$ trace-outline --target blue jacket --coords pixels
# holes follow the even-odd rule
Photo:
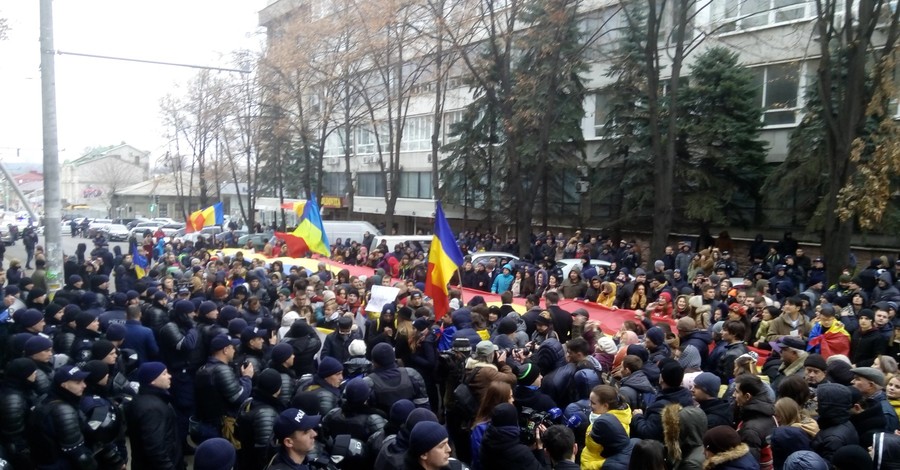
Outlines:
[[[507,273],[501,273],[496,276],[493,282],[491,289],[491,293],[501,294],[509,290],[513,282],[514,278],[513,274]],[[504,269],[510,269],[508,264]]]
[[[680,386],[675,388],[668,388],[661,391],[658,395],[656,399],[647,409],[643,414],[637,414],[632,418],[631,429],[632,436],[636,438],[647,439],[652,439],[663,441],[662,413],[664,407],[670,404],[677,403],[685,407],[693,406],[693,397],[691,391]]]
[[[159,356],[159,348],[153,333],[151,329],[142,325],[140,321],[136,320],[127,320],[125,325],[126,333],[122,346],[123,349],[129,349],[134,350],[137,354],[138,360],[137,364],[139,365],[145,362],[156,360]]]

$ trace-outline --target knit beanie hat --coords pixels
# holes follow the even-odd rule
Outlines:
[[[364,404],[369,398],[371,393],[371,389],[367,382],[361,378],[357,378],[348,382],[345,387],[344,393],[344,397],[350,404]]]
[[[512,318],[504,317],[499,323],[498,329],[498,333],[502,335],[507,335],[513,333],[517,331],[517,325],[516,321]]]
[[[240,336],[244,329],[247,328],[248,324],[243,318],[234,318],[227,322],[229,335],[236,337]]]
[[[681,355],[678,359],[678,363],[685,369],[693,368],[694,369],[699,369],[701,365],[701,358],[699,352],[694,345],[689,344],[683,347]]]
[[[396,359],[395,352],[392,346],[386,343],[380,343],[374,347],[372,351],[372,360],[374,364],[380,367],[388,367],[396,363]]]
[[[85,380],[85,382],[91,385],[97,385],[105,377],[109,375],[109,366],[100,360],[90,360],[81,369],[89,374]]]
[[[228,440],[221,438],[212,438],[201,443],[195,450],[194,470],[232,470],[235,464],[236,458],[236,451],[234,447]]]
[[[52,341],[46,337],[39,335],[29,335],[32,336],[24,342],[23,351],[25,358],[35,354],[52,348]]]
[[[741,439],[737,432],[729,426],[721,425],[708,430],[703,437],[703,442],[704,448],[714,454],[722,453],[734,448],[741,444]]]
[[[99,339],[94,342],[91,348],[91,353],[93,358],[100,360],[104,358],[108,355],[115,349],[115,345],[111,342],[107,340],[103,339]]]
[[[657,327],[652,327],[647,331],[645,336],[652,341],[654,345],[659,346],[665,343],[665,334],[661,328]]]
[[[797,451],[788,456],[784,463],[783,470],[830,470],[830,465],[820,456],[814,452],[810,451]]]
[[[502,403],[495,407],[492,413],[491,424],[496,427],[507,426],[518,426],[518,414],[514,405],[507,403]]]
[[[520,367],[518,375],[518,385],[531,386],[537,379],[540,374],[539,368],[531,363],[527,362]]]
[[[823,372],[827,370],[827,364],[824,358],[819,354],[814,353],[808,355],[804,362],[804,367],[812,367],[818,369]]]
[[[637,344],[633,344],[628,346],[626,353],[628,355],[634,355],[640,357],[645,364],[649,359],[649,352],[643,345]]]
[[[77,315],[75,320],[76,324],[76,328],[81,329],[85,328],[96,320],[97,316],[90,312],[85,312],[83,311]]]
[[[438,418],[431,410],[424,408],[417,408],[411,411],[406,420],[405,426],[408,430],[412,430],[418,423],[428,421],[438,423]]]
[[[684,371],[678,362],[672,359],[664,359],[660,364],[660,376],[665,384],[671,387],[676,387],[681,385],[684,377]]]
[[[418,456],[424,454],[435,447],[448,438],[448,433],[445,427],[438,423],[430,421],[424,421],[415,425],[411,432],[408,451],[411,456]]]
[[[317,373],[318,376],[323,379],[343,371],[343,365],[336,359],[327,355],[326,357],[322,358],[319,365]]]
[[[37,367],[34,361],[28,358],[17,358],[8,363],[5,369],[5,376],[8,378],[18,380],[24,380],[31,376],[37,369]]]
[[[77,316],[82,312],[81,308],[75,304],[69,304],[64,307],[63,312],[63,316],[61,321],[63,324],[67,324],[76,321]]]
[[[695,388],[698,388],[711,397],[716,398],[718,397],[721,386],[721,380],[717,375],[707,372],[702,372],[695,377],[693,383]]]
[[[142,386],[149,385],[166,370],[165,364],[158,362],[147,362],[140,365],[137,375],[138,382]]]
[[[273,369],[264,369],[259,375],[257,379],[257,387],[266,394],[271,396],[281,389],[282,385],[282,381],[281,374]]]
[[[390,408],[389,419],[392,423],[404,424],[412,411],[416,408],[414,403],[407,399],[401,399],[394,403]]]
[[[284,343],[280,343],[275,345],[272,349],[271,356],[271,365],[278,365],[284,363],[293,353],[293,348],[290,344]]]
[[[26,309],[26,310],[14,313],[13,318],[14,322],[23,328],[29,328],[35,325],[44,319],[43,314],[39,310],[33,309]]]

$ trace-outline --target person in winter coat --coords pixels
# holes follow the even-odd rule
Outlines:
[[[818,422],[820,430],[811,444],[811,449],[829,461],[835,452],[845,445],[856,445],[859,441],[859,437],[849,419],[852,406],[852,396],[850,391],[845,385],[826,383],[817,387],[818,411]]]
[[[469,385],[475,398],[480,402],[484,391],[493,381],[502,381],[513,387],[517,385],[518,381],[516,376],[506,361],[506,351],[498,351],[498,347],[489,341],[482,341],[477,343],[471,358],[467,359],[465,366],[466,373],[472,375]]]
[[[770,445],[772,449],[774,469],[779,470],[784,468],[785,462],[789,456],[795,452],[810,450],[810,440],[808,435],[801,429],[797,427],[787,425],[783,425],[776,428],[772,433],[770,437]]]
[[[33,389],[33,383],[37,375],[37,368],[34,362],[28,358],[17,358],[6,364],[4,377],[0,385],[0,456],[11,464],[13,468],[31,468],[31,454],[26,435],[27,416],[36,399]]]
[[[633,355],[627,355],[622,363],[622,373],[623,377],[619,383],[619,390],[627,404],[634,410],[645,408],[645,395],[649,396],[655,393],[655,387],[649,380],[644,370],[642,370],[643,362],[640,357]]]
[[[536,430],[534,448],[530,448],[520,442],[520,430],[517,410],[513,404],[503,403],[494,408],[492,415],[491,423],[484,435],[480,451],[482,466],[487,469],[511,468],[526,470],[542,470],[548,468],[548,462],[540,438],[541,429]],[[618,424],[618,420],[609,417]]]
[[[497,275],[492,284],[490,291],[495,294],[501,294],[509,290],[515,277],[512,274],[512,267],[510,263],[503,266],[501,273]]]
[[[341,316],[337,323],[338,328],[326,336],[324,342],[320,357],[332,357],[343,363],[350,359],[349,348],[350,342],[356,339],[362,339],[360,332],[353,329],[353,319],[348,316]]]
[[[665,406],[673,403],[677,403],[683,406],[693,406],[693,398],[690,391],[681,386],[683,380],[684,372],[677,361],[669,359],[660,363],[661,390],[656,399],[647,409],[645,413],[635,409],[631,425],[632,429],[632,435],[637,438],[663,440],[662,413]]]
[[[293,346],[295,358],[293,368],[298,377],[307,374],[315,374],[317,371],[317,363],[314,357],[319,353],[322,343],[315,329],[311,327],[309,323],[303,319],[294,322],[282,341]]]
[[[875,470],[885,470],[898,468],[898,462],[900,462],[900,436],[890,433],[878,433],[873,436],[873,441],[870,452]]]
[[[345,387],[341,406],[330,411],[322,420],[322,430],[326,436],[333,438],[339,435],[346,434],[363,442],[367,441],[370,436],[383,429],[387,422],[386,415],[380,410],[370,407],[367,403],[372,390],[364,379],[355,379],[348,382]]]
[[[621,424],[626,434],[629,435],[632,416],[632,410],[614,387],[607,385],[597,385],[590,393],[590,413],[588,419],[588,426],[585,432],[585,441],[584,448],[581,454],[581,469],[586,470],[597,470],[603,467],[606,459],[604,455],[604,448],[600,442],[592,438],[593,424],[600,416],[607,414],[614,416]]]
[[[600,416],[593,422],[589,438],[602,447],[600,456],[604,459],[601,470],[628,470],[633,448],[638,439],[630,439],[625,429],[617,417],[607,413]]]
[[[701,359],[701,370],[707,370],[708,366],[709,346],[712,342],[712,337],[709,331],[698,329],[695,320],[689,316],[678,319],[676,326],[681,346],[692,345],[697,349]]]
[[[701,470],[705,459],[703,441],[703,437],[708,428],[707,416],[701,409],[694,407],[683,407],[678,404],[672,404],[664,407],[663,414],[664,441],[668,452],[668,459],[672,464],[672,470]]]
[[[851,362],[858,367],[871,367],[875,359],[885,351],[887,345],[880,331],[874,327],[874,323],[875,313],[869,309],[863,309],[856,314],[859,322],[859,329],[853,333],[851,338],[850,355]]]
[[[278,416],[286,407],[279,398],[282,386],[280,373],[272,369],[267,369],[260,373],[255,386],[251,393],[251,398],[241,405],[237,419],[237,438],[241,444],[241,448],[237,452],[239,468],[243,470],[263,470],[271,457],[270,452],[273,435],[273,426]]]
[[[733,420],[733,413],[730,405],[727,400],[718,397],[721,386],[721,379],[716,375],[708,372],[704,372],[695,377],[692,389],[692,394],[700,409],[707,415],[708,429],[721,425],[731,425]]]
[[[747,445],[753,458],[760,462],[760,468],[772,468],[772,454],[767,439],[777,425],[774,418],[774,406],[767,394],[763,383],[759,377],[751,375],[742,375],[735,379],[734,397],[735,411],[735,420],[741,441]]]
[[[752,455],[747,444],[741,442],[741,438],[735,430],[728,426],[717,426],[707,431],[703,438],[703,442],[706,458],[703,465],[703,470],[758,470],[762,467]]]
[[[331,410],[337,407],[342,394],[340,387],[343,379],[343,365],[333,358],[325,356],[319,364],[317,372],[312,378],[311,382],[300,385],[291,400],[291,407],[298,407],[305,401],[304,397],[309,397],[309,401],[318,404],[317,414],[324,415]]]
[[[830,470],[831,466],[823,457],[811,451],[797,451],[789,456],[785,462],[783,468],[785,470]]]

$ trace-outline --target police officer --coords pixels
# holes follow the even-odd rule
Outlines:
[[[192,438],[198,443],[210,438],[227,436],[233,431],[235,418],[239,407],[250,395],[254,368],[250,362],[240,365],[241,378],[237,378],[231,365],[235,352],[235,348],[240,342],[223,335],[214,336],[210,343],[210,355],[206,364],[199,369],[195,377],[196,416],[197,431],[192,430]]]
[[[164,362],[171,374],[171,385],[172,403],[178,418],[180,442],[186,443],[186,439],[188,435],[189,419],[193,414],[194,406],[194,390],[193,373],[197,371],[191,368],[190,359],[197,346],[199,335],[192,318],[196,315],[193,302],[182,300],[174,303],[172,319],[161,328],[159,334],[159,340],[160,352]]]
[[[310,469],[310,456],[316,448],[317,427],[321,419],[320,415],[310,415],[296,408],[291,408],[284,411],[278,416],[273,429],[274,435],[280,446],[279,451],[267,469],[272,470],[287,470]]]
[[[66,365],[57,370],[54,376],[52,392],[35,408],[31,422],[35,424],[29,431],[29,443],[32,453],[32,459],[38,468],[51,467],[85,469],[96,468],[97,462],[87,444],[82,431],[88,424],[79,411],[80,401],[86,387],[85,379],[89,374],[72,365]]]
[[[251,398],[242,404],[238,415],[238,438],[242,444],[238,454],[239,469],[244,470],[263,470],[271,457],[270,451],[274,424],[280,412],[286,408],[279,399],[282,389],[282,382],[280,374],[273,369],[266,369],[258,376],[256,385],[251,393]]]
[[[30,460],[31,455],[26,436],[26,419],[28,411],[34,403],[35,397],[33,385],[37,375],[37,369],[35,363],[29,358],[19,358],[11,361],[6,365],[4,378],[0,384],[0,458],[11,463],[13,469],[29,469],[34,468]]]
[[[172,383],[172,378],[165,365],[159,362],[148,362],[141,365],[137,372],[137,379],[140,385],[139,394],[126,409],[127,432],[131,441],[133,456],[131,466],[132,470],[184,470],[184,464],[180,437],[178,433],[177,419],[175,411],[171,404],[171,396],[168,392]]]

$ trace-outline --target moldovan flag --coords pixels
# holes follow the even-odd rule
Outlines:
[[[463,262],[463,256],[457,244],[446,219],[440,201],[436,205],[434,236],[429,251],[427,273],[424,293],[433,299],[436,320],[440,320],[447,312],[449,307],[448,284],[451,278]]]
[[[298,217],[302,217],[305,208],[306,202],[302,201],[298,202],[288,202],[282,203],[281,208],[287,210],[294,212]]]
[[[131,247],[131,252],[133,260],[133,265],[138,279],[141,279],[146,276],[146,272],[149,267],[149,263],[146,257],[139,252],[136,243],[133,243]]]
[[[288,256],[295,258],[303,256],[309,251],[320,254],[324,256],[330,256],[330,251],[328,239],[324,229],[315,195],[314,193],[306,203],[299,223],[296,229],[291,233],[275,232],[276,237],[285,241],[288,248]]]
[[[220,225],[224,224],[224,212],[222,203],[220,202],[209,207],[194,212],[189,215],[186,222],[186,232],[188,233],[200,231],[203,227],[209,226]]]

